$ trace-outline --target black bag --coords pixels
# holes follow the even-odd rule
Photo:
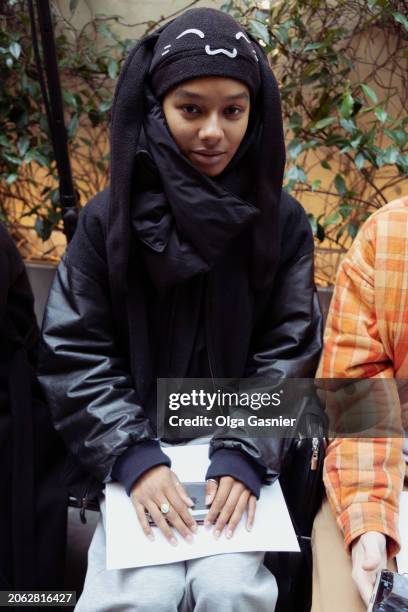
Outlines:
[[[326,444],[327,418],[317,400],[306,408],[298,422],[297,430],[281,470],[280,482],[297,537],[301,552],[297,553],[280,552],[266,554],[265,563],[275,576],[279,587],[279,593],[276,612],[309,612],[312,602],[312,562],[311,535],[314,519],[322,502],[324,487],[322,476]]]

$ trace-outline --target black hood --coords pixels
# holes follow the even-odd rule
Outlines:
[[[205,27],[209,29],[211,20],[224,19],[225,15],[212,9],[193,9],[141,40],[130,53],[124,65],[116,88],[112,113],[111,140],[111,174],[110,207],[107,241],[109,272],[114,309],[118,312],[125,294],[131,236],[131,209],[135,186],[138,182],[136,158],[140,145],[147,114],[153,108],[148,98],[153,96],[153,105],[159,103],[152,92],[150,72],[158,41],[168,27],[175,28],[179,22],[182,28],[202,29],[205,17]],[[278,264],[280,252],[279,235],[279,209],[285,160],[285,153],[280,98],[277,83],[264,52],[255,39],[232,19],[234,29],[242,29],[256,53],[258,61],[253,61],[253,66],[259,76],[260,82],[253,108],[256,108],[256,128],[253,122],[249,128],[255,130],[252,139],[250,156],[244,156],[248,143],[245,138],[231,165],[217,179],[201,176],[199,181],[211,190],[221,186],[233,196],[242,199],[241,186],[236,186],[237,173],[229,172],[237,167],[238,160],[246,159],[247,163],[240,166],[239,171],[247,173],[247,180],[251,185],[251,195],[248,204],[256,207],[258,213],[252,223],[252,282],[255,289],[261,290],[271,285]],[[208,76],[210,68],[205,63],[199,76]],[[159,173],[163,176],[167,165],[161,159]],[[185,60],[188,64],[191,54],[190,45],[186,51]],[[168,203],[172,207],[172,198],[178,197],[167,193]],[[233,59],[221,54],[225,65]],[[188,160],[179,154],[179,159],[184,167]],[[183,51],[178,49],[178,62],[180,66]],[[160,149],[162,154],[166,155],[166,145]],[[199,45],[203,42],[199,37],[194,37]],[[171,185],[171,175],[166,178]],[[229,73],[225,68],[225,77]]]

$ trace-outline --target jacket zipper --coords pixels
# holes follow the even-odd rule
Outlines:
[[[315,437],[313,438],[312,439],[312,448],[311,467],[311,471],[317,471],[319,452],[319,439]]]

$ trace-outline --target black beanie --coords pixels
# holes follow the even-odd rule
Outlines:
[[[254,99],[260,87],[259,59],[255,48],[247,34],[231,16],[214,9],[202,8],[187,11],[167,26],[161,33],[155,46],[150,70],[151,82],[154,93],[160,99],[173,87],[186,80],[206,76],[215,76],[240,80],[247,85]]]

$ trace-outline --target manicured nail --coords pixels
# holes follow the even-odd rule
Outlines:
[[[221,534],[220,530],[217,529],[214,533],[215,540],[216,539],[218,539],[219,538]]]
[[[197,533],[198,532],[198,528],[197,524],[195,524],[191,526],[191,531],[192,529],[193,533]]]
[[[185,539],[186,539],[186,540],[190,545],[193,541],[193,538],[191,534],[188,534]]]
[[[206,519],[204,522],[204,527],[208,528],[208,527],[212,526],[211,525],[210,521]]]
[[[177,546],[178,544],[178,542],[176,538],[172,538],[171,537],[170,542],[172,546]]]
[[[251,531],[253,526],[253,523],[248,523],[246,526],[247,531]]]
[[[192,499],[190,498],[188,498],[188,503],[190,506],[194,506],[194,503]]]
[[[211,503],[212,496],[211,495],[207,495],[205,498],[205,504],[208,505]]]
[[[229,530],[226,535],[227,540],[228,539],[232,539],[231,538],[233,534],[233,531],[231,530]]]
[[[148,539],[151,541],[155,541],[153,540],[155,539],[153,534],[151,533],[147,533],[149,534],[146,534]]]

